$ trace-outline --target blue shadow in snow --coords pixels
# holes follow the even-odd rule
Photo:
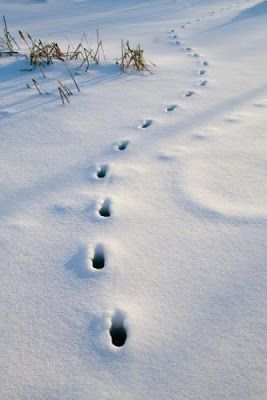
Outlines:
[[[78,278],[82,279],[86,279],[90,276],[90,272],[87,265],[87,252],[85,248],[80,248],[77,253],[72,256],[68,262],[64,265],[66,269],[74,273]]]
[[[228,25],[240,22],[248,19],[265,15],[267,15],[267,0],[265,0],[251,7],[244,10],[238,15],[228,22],[219,26],[220,27],[228,26]]]
[[[233,24],[244,21],[251,18],[263,16],[267,15],[267,0],[265,0],[255,5],[240,12],[241,13],[229,21],[222,24],[206,30],[203,32],[209,32],[217,29],[220,28],[226,27]]]

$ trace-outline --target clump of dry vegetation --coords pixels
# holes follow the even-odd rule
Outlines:
[[[5,16],[3,16],[4,27],[3,28],[3,33],[0,37],[0,56],[7,56],[16,55],[24,57],[30,62],[31,69],[24,68],[23,71],[32,71],[35,67],[40,70],[44,78],[46,78],[45,67],[49,66],[55,61],[60,61],[64,63],[65,67],[78,92],[80,92],[80,88],[68,64],[75,60],[76,68],[83,69],[86,73],[92,64],[100,64],[101,59],[106,60],[102,40],[100,39],[99,30],[96,30],[96,45],[95,49],[91,48],[88,44],[87,38],[84,32],[79,43],[74,47],[69,44],[65,51],[56,41],[47,42],[40,39],[33,39],[31,35],[20,30],[18,32],[23,44],[21,48],[16,40],[14,35],[9,32]],[[119,65],[121,72],[123,73],[130,69],[134,69],[140,72],[147,72],[152,73],[150,67],[156,65],[144,57],[144,52],[139,45],[135,48],[131,47],[129,41],[124,42],[122,39],[121,44],[121,58],[117,59],[116,64]],[[72,94],[71,90],[63,83],[57,79],[58,84],[57,89],[63,105],[70,102],[69,98]],[[34,78],[32,82],[39,95],[48,94]],[[26,88],[32,88],[28,83]]]
[[[29,33],[25,33],[19,30],[19,35],[26,45],[29,51],[29,55],[25,54],[29,58],[31,66],[43,66],[52,64],[54,60],[67,61],[76,60],[80,60],[81,64],[77,67],[80,68],[85,67],[85,71],[87,71],[92,63],[100,64],[101,52],[105,60],[105,57],[102,40],[100,40],[99,36],[99,32],[97,29],[97,43],[96,50],[92,49],[85,45],[83,40],[86,36],[84,33],[81,40],[74,50],[71,50],[70,45],[68,47],[66,51],[61,49],[57,42],[53,42],[47,43],[41,40],[33,40],[31,35]]]
[[[27,33],[23,33],[20,29],[19,34],[22,39],[26,44],[29,50],[29,56],[30,64],[34,66],[40,66],[49,65],[53,63],[53,59],[64,61],[64,54],[61,50],[59,46],[56,42],[46,43],[40,40],[36,41],[32,39],[31,35]]]
[[[97,42],[96,46],[96,50],[93,49],[84,44],[84,40],[82,39],[86,39],[86,34],[83,34],[83,35],[80,42],[73,52],[70,50],[70,46],[68,47],[66,55],[66,59],[73,60],[81,60],[81,65],[80,63],[79,68],[82,68],[85,64],[85,71],[89,71],[88,70],[91,64],[98,64],[100,63],[101,55],[101,53],[103,58],[105,61],[105,54],[102,41],[100,38],[99,34],[99,30],[97,28],[96,33]]]
[[[117,61],[117,65],[118,63],[122,72],[126,72],[125,71],[131,68],[135,69],[138,71],[146,71],[152,74],[151,70],[149,69],[149,65],[154,66],[155,68],[155,64],[154,64],[150,61],[144,57],[144,50],[141,49],[140,45],[137,46],[137,48],[132,48],[130,45],[129,41],[124,42],[122,39],[121,44],[121,57],[119,61]]]
[[[39,67],[44,78],[46,78],[46,76],[43,68],[51,64],[56,60],[64,62],[66,69],[78,92],[80,92],[80,88],[72,72],[67,63],[74,60],[81,62],[78,66],[79,69],[85,67],[85,72],[87,72],[91,64],[99,64],[101,59],[101,54],[105,60],[105,56],[103,43],[99,36],[99,32],[97,29],[97,43],[96,50],[90,48],[84,43],[84,39],[86,39],[86,35],[84,33],[79,44],[72,50],[70,44],[66,51],[62,50],[57,42],[45,42],[41,40],[34,40],[30,34],[19,30],[20,37],[26,45],[29,53],[24,54],[30,62],[31,66],[35,67]],[[69,103],[69,97],[72,93],[66,86],[58,80],[59,85],[58,90],[62,103],[63,104]],[[39,94],[43,94],[35,83],[34,84]]]
[[[78,45],[73,50],[69,44],[67,50],[63,50],[56,41],[46,42],[40,39],[33,39],[31,35],[20,30],[18,32],[20,37],[28,49],[28,53],[22,53],[18,51],[20,47],[12,34],[9,32],[6,21],[5,16],[3,16],[4,25],[2,37],[0,34],[0,54],[7,54],[5,55],[17,54],[25,56],[29,59],[31,66],[44,67],[53,63],[53,60],[59,60],[65,62],[75,60],[80,60],[81,62],[78,68],[85,66],[85,71],[88,71],[91,64],[100,64],[101,55],[105,61],[105,54],[102,41],[100,38],[98,28],[96,31],[96,37],[97,41],[95,50],[89,47],[84,43],[84,39],[86,39],[86,34],[84,33]],[[131,68],[135,69],[138,71],[145,71],[152,73],[149,66],[156,66],[152,62],[144,57],[144,51],[139,45],[135,48],[131,47],[129,41],[121,40],[121,58],[115,62],[120,68],[122,73]]]
[[[3,55],[11,55],[19,53],[16,51],[20,48],[18,44],[13,36],[9,31],[7,25],[6,19],[4,15],[3,16],[3,21],[4,25],[3,29],[3,33],[0,37],[0,56]]]

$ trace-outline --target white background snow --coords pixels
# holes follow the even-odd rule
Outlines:
[[[267,396],[264,364],[265,300],[264,268],[267,260],[266,238],[267,216],[266,165],[267,89],[267,1],[251,0],[230,1],[222,0],[88,0],[0,1],[0,14],[6,14],[10,31],[16,32],[20,29],[46,41],[55,40],[63,46],[77,43],[84,31],[93,45],[96,27],[100,29],[107,60],[76,77],[82,92],[77,93],[66,71],[59,62],[45,69],[48,78],[43,78],[40,71],[26,72],[27,60],[20,58],[0,57],[1,214],[0,372],[0,398],[4,400],[140,400],[198,400],[263,400]],[[120,42],[122,38],[145,48],[145,55],[157,65],[152,75],[131,72],[121,75],[115,60],[120,54]],[[127,339],[123,347],[114,347],[109,332],[113,315],[119,315],[127,331]],[[74,92],[70,105],[61,105],[57,91],[57,78],[66,82]],[[100,270],[93,269],[91,259],[98,244],[104,249],[105,267]],[[106,198],[110,201],[111,215],[108,219],[97,213]],[[33,86],[26,88],[34,77],[49,94],[40,97]],[[99,180],[95,174],[102,165],[107,166],[107,175]],[[147,129],[139,126],[146,118],[153,121]],[[118,145],[127,140],[127,149],[119,151]],[[171,111],[165,111],[170,104],[177,106]]]

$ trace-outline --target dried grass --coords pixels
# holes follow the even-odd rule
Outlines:
[[[21,49],[15,38],[10,32],[8,28],[5,16],[3,16],[4,27],[3,28],[3,33],[0,37],[0,55],[11,55],[16,54],[27,58],[30,62],[31,68],[24,68],[23,71],[33,71],[34,67],[39,68],[43,77],[46,78],[45,67],[51,65],[55,61],[59,61],[63,62],[78,92],[80,92],[80,88],[68,64],[70,61],[77,61],[76,68],[83,68],[86,73],[92,64],[100,64],[100,61],[106,59],[102,41],[98,29],[96,31],[96,45],[95,49],[91,48],[88,44],[87,38],[84,32],[79,43],[74,47],[69,44],[67,50],[63,50],[56,41],[46,42],[39,39],[33,39],[31,35],[20,30],[18,31],[19,37],[22,41],[24,50],[19,50]],[[121,44],[121,58],[115,62],[120,66],[122,73],[132,68],[138,71],[152,73],[150,66],[156,65],[144,57],[144,52],[139,45],[135,48],[131,47],[129,41],[124,42],[122,39]],[[72,94],[71,90],[58,79],[58,90],[62,104],[70,103],[69,98]],[[39,95],[48,94],[35,79],[31,79]],[[28,83],[27,88],[31,87]],[[27,49],[25,52],[25,44]]]
[[[121,57],[119,61],[116,63],[120,65],[121,72],[125,72],[129,69],[132,68],[137,70],[138,71],[146,71],[152,74],[151,70],[149,69],[149,65],[154,66],[155,68],[156,65],[144,57],[144,50],[141,49],[140,45],[137,46],[137,48],[131,48],[129,41],[124,42],[122,39],[121,44]]]
[[[4,21],[3,33],[0,37],[0,56],[3,55],[13,55],[18,53],[18,49],[20,48],[13,35],[9,32],[6,20],[5,15],[3,15],[3,23]]]

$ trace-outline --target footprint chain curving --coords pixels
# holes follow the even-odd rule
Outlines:
[[[110,319],[109,330],[109,334],[111,339],[111,343],[116,347],[122,347],[126,343],[128,335],[127,327],[125,323],[126,320],[124,312],[116,310]],[[91,266],[94,270],[103,270],[106,266],[106,253],[103,244],[97,244],[94,249],[91,258],[90,256]],[[112,215],[112,204],[110,198],[106,197],[99,205],[98,210],[99,217],[103,219],[109,219]],[[100,181],[104,181],[106,179],[109,172],[109,164],[101,164],[96,169],[95,177]],[[200,56],[190,47],[186,47],[182,49],[189,55],[192,56],[192,59],[198,60],[198,64],[202,67],[207,67],[209,62],[205,60],[199,61]],[[130,140],[122,140],[116,144],[115,149],[120,152],[126,151],[130,143]],[[136,127],[141,130],[145,130],[151,127],[153,123],[153,119],[145,119]],[[170,30],[171,35],[170,39],[174,41],[177,46],[182,46],[181,41],[174,29]],[[168,113],[173,112],[178,108],[177,104],[171,104],[165,107],[165,111]],[[182,95],[186,98],[190,98],[196,93],[192,90],[188,90]],[[196,73],[199,77],[205,75],[207,71],[203,68],[199,68]],[[195,83],[202,88],[207,85],[208,81],[204,79]]]
[[[201,61],[201,58],[199,54],[192,49],[194,48],[188,46],[184,47],[182,45],[182,40],[179,36],[179,39],[177,34],[176,29],[170,29],[169,32],[169,40],[171,40],[171,43],[177,46],[185,52],[185,54],[189,55],[190,56],[197,61],[197,69],[195,73],[197,76],[202,77],[207,74],[207,70],[202,67],[208,67],[209,64],[207,60],[203,59]],[[197,81],[196,80],[195,84],[200,87],[204,87],[208,85],[208,80],[206,79],[201,79]],[[184,91],[183,97],[188,98],[190,98],[197,93],[193,90],[190,89],[185,92]],[[178,105],[170,105],[165,108],[165,111],[170,112],[170,111],[174,111],[177,106]]]

